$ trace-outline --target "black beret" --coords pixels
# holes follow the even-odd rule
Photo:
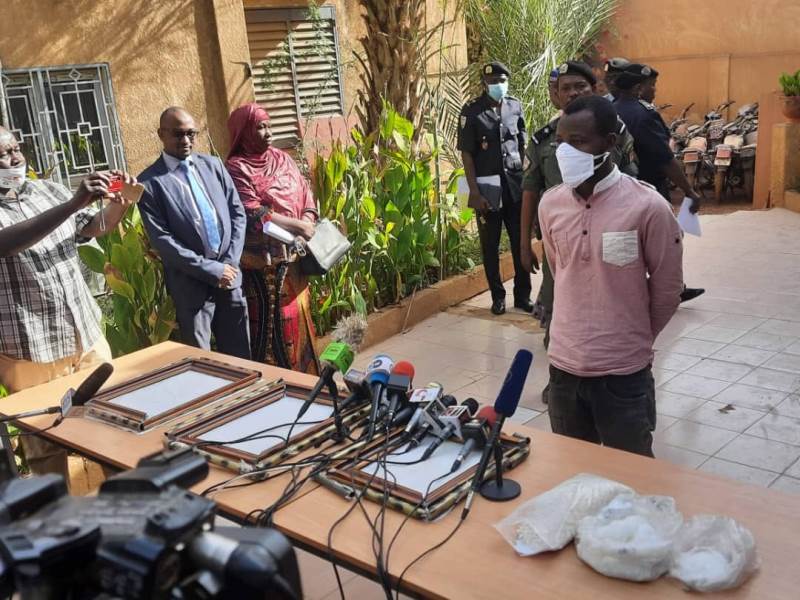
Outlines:
[[[629,60],[621,57],[619,57],[608,59],[605,64],[605,71],[611,73],[620,73],[626,70],[631,64]]]
[[[568,61],[558,66],[558,71],[559,77],[563,75],[575,75],[584,77],[591,85],[595,85],[597,83],[596,78],[590,66],[586,63],[575,61]]]
[[[510,72],[506,66],[502,63],[498,61],[494,61],[485,65],[482,70],[482,75],[505,75],[510,77]]]
[[[658,72],[647,65],[636,63],[631,63],[625,70],[620,73],[616,79],[616,85],[621,89],[630,89],[635,85],[644,81],[649,78],[658,76]]]

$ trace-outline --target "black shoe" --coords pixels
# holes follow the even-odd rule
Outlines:
[[[514,307],[528,313],[532,313],[534,309],[534,303],[529,299],[519,301],[515,301]]]
[[[692,288],[684,287],[684,289],[680,295],[680,302],[683,303],[694,299],[705,293],[705,289],[701,288]]]
[[[499,299],[492,302],[491,310],[492,314],[497,315],[501,315],[506,312],[505,301],[504,299]]]

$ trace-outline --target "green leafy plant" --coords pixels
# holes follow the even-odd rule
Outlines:
[[[316,301],[316,326],[324,334],[341,315],[354,311],[365,313],[392,303],[440,279],[441,275],[439,256],[447,256],[448,267],[445,276],[474,265],[463,250],[466,226],[472,217],[472,210],[459,208],[455,193],[455,172],[443,194],[436,194],[432,163],[437,150],[430,139],[426,144],[431,153],[422,153],[416,148],[414,125],[385,103],[379,129],[367,137],[356,131],[352,131],[352,143],[347,146],[337,142],[327,157],[317,156],[314,161],[314,184],[321,215],[338,221],[353,245],[346,258],[329,273],[312,281],[312,295]]]
[[[796,73],[792,74],[783,73],[780,77],[779,80],[784,96],[800,96],[800,69]]]
[[[86,265],[94,272],[103,274],[110,293],[110,306],[104,317],[105,334],[115,357],[168,340],[176,326],[174,305],[166,290],[162,265],[158,257],[151,249],[137,208],[133,207],[126,214],[119,226],[113,231],[97,239],[100,249],[86,244],[79,247],[79,254]]]
[[[510,81],[510,93],[519,98],[523,105],[529,130],[533,131],[545,124],[554,111],[549,99],[547,84],[550,71],[565,60],[577,58],[591,54],[599,36],[607,26],[617,7],[617,0],[464,0],[467,22],[477,32],[482,60],[500,60],[508,66],[512,74]]]

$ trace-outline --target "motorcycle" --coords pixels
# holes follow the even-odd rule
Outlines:
[[[714,147],[714,194],[715,202],[719,203],[727,191],[732,197],[735,187],[742,187],[748,198],[752,198],[753,191],[758,119],[758,104],[754,103],[740,108],[736,119],[723,127],[724,138],[722,143]]]

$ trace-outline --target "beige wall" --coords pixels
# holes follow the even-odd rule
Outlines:
[[[56,0],[28,0],[4,3],[0,25],[0,55],[4,68],[12,68],[108,62],[129,170],[139,172],[153,161],[160,147],[156,133],[158,116],[163,108],[175,104],[185,106],[202,125],[208,125],[212,138],[222,152],[226,144],[225,121],[229,106],[253,93],[244,76],[244,67],[232,64],[233,59],[247,61],[247,46],[239,41],[241,36],[228,35],[221,41],[215,32],[219,23],[229,31],[245,29],[239,0],[175,0],[155,2],[148,0],[78,0],[71,2]],[[205,149],[209,145],[203,140],[199,145]]]
[[[216,150],[224,155],[228,146],[226,122],[230,110],[253,99],[253,84],[246,76],[245,64],[250,62],[243,8],[279,8],[308,6],[308,1],[266,0],[18,0],[4,3],[0,20],[0,59],[4,68],[49,67],[70,64],[109,63],[124,147],[130,170],[137,174],[154,160],[160,148],[156,132],[158,116],[166,106],[183,105],[193,114],[200,125],[207,127]],[[354,121],[353,106],[360,83],[352,51],[359,49],[358,38],[366,33],[357,0],[329,0],[323,4],[335,6],[346,110],[345,119],[321,119],[306,135],[313,140],[344,136]],[[463,24],[459,21],[448,26],[445,41],[464,46]],[[428,0],[429,19],[435,22],[442,16],[442,0]],[[465,50],[451,50],[455,60],[465,62]],[[201,150],[208,150],[209,143],[204,139],[198,143]]]
[[[762,94],[778,88],[778,78],[782,71],[794,71],[800,68],[800,36],[796,30],[800,19],[800,2],[792,0],[671,0],[665,3],[654,0],[622,0],[610,32],[601,43],[606,56],[624,56],[636,61],[651,64],[660,71],[657,102],[675,104],[665,113],[670,117],[691,102],[697,102],[690,116],[696,120],[717,104],[728,99],[737,100],[732,112],[739,106],[759,100]]]

